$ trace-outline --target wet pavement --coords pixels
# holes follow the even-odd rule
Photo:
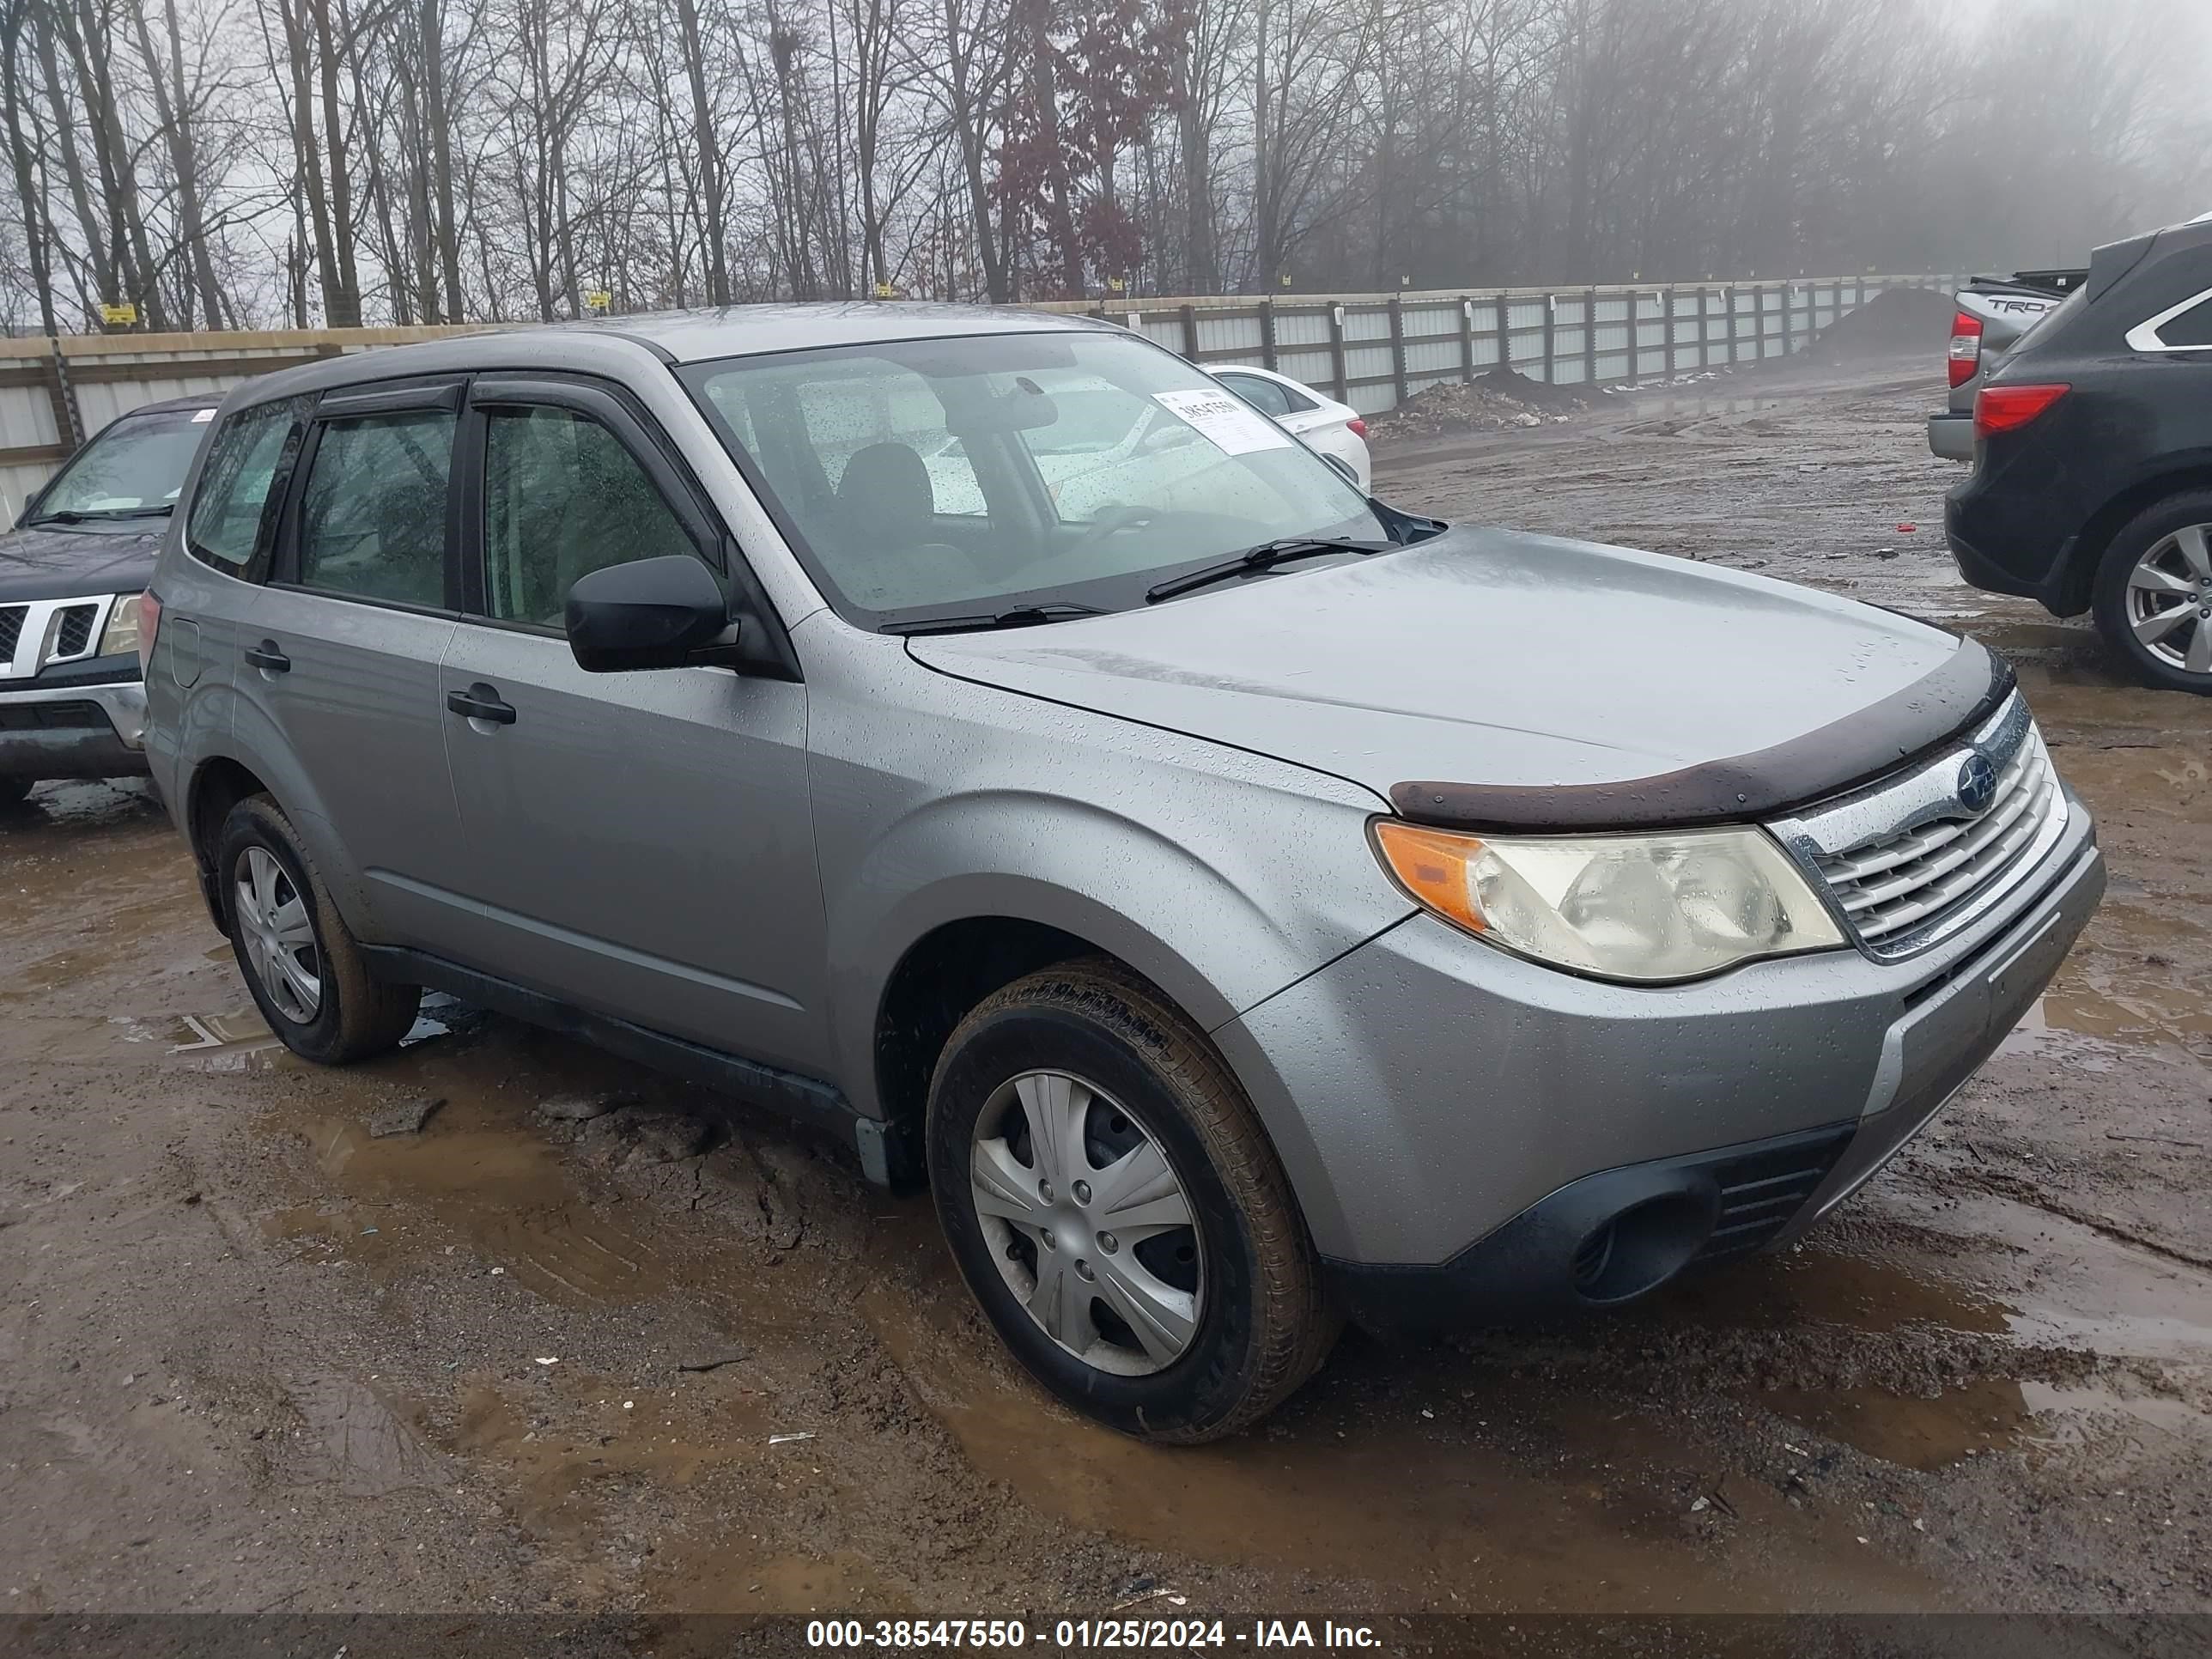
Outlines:
[[[1796,1249],[1717,1270],[1608,1320],[1402,1347],[1348,1336],[1321,1377],[1254,1435],[1197,1451],[1146,1448],[1073,1420],[1004,1361],[951,1272],[924,1200],[887,1199],[788,1132],[565,1041],[434,999],[399,1054],[343,1073],[292,1060],[255,1018],[167,823],[139,787],[49,786],[0,822],[0,1579],[8,1610],[174,1608],[1103,1613],[1116,1606],[1328,1612],[2212,1607],[2212,705],[2123,684],[2086,633],[1959,587],[1940,555],[1940,489],[1956,475],[1918,448],[1935,380],[1892,367],[1612,404],[1566,422],[1377,454],[1381,488],[1407,507],[1599,535],[1790,575],[1950,619],[2014,655],[2063,773],[2099,811],[2113,879],[2107,905],[2029,1020],[1907,1154]]]

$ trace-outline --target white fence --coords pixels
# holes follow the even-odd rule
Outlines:
[[[1553,383],[1619,384],[1790,355],[1855,308],[1890,288],[1953,288],[1952,276],[1891,276],[1705,283],[1343,295],[1057,302],[1036,308],[1119,320],[1200,365],[1259,364],[1324,390],[1368,414],[1385,410],[1434,383],[1470,379],[1500,363]],[[233,333],[131,334],[0,339],[0,521],[11,522],[25,500],[78,443],[131,408],[187,393],[222,390],[253,375],[337,355],[473,331],[466,328],[410,328]]]

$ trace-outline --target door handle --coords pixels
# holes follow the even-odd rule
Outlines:
[[[247,647],[242,653],[246,663],[270,674],[288,672],[291,665],[289,658],[273,640],[264,638],[258,645]]]
[[[501,700],[495,687],[480,682],[473,684],[465,690],[448,693],[446,704],[450,711],[471,719],[499,725],[511,725],[516,720],[516,712],[513,706]]]

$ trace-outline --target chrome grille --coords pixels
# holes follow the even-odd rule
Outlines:
[[[2033,841],[2057,797],[2057,784],[2040,735],[2031,728],[2027,740],[2000,776],[1997,796],[1981,818],[1941,821],[1820,861],[1820,868],[1852,926],[1869,942],[1881,941],[1946,912],[2011,866]]]
[[[2045,745],[2018,692],[1968,740],[1899,775],[1773,827],[1787,846],[1821,878],[1856,937],[1872,955],[1896,958],[1925,948],[1984,915],[2036,866],[2062,833],[2065,819],[2064,797]],[[1996,775],[1990,799],[1977,810],[1960,799],[1964,769],[1977,754],[1988,761]]]
[[[106,623],[119,595],[94,595],[0,605],[0,679],[34,678],[46,666],[88,657],[95,652]]]
[[[93,625],[99,606],[95,604],[82,604],[68,607],[58,613],[54,644],[47,658],[48,661],[62,660],[86,653],[90,647]]]

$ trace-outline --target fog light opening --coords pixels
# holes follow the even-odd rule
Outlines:
[[[1574,1255],[1572,1267],[1575,1289],[1589,1303],[1613,1303],[1643,1295],[1671,1279],[1694,1256],[1710,1234],[1712,1223],[1711,1201],[1702,1193],[1680,1192],[1652,1198],[1618,1213],[1585,1238]]]

